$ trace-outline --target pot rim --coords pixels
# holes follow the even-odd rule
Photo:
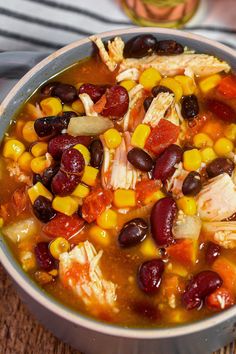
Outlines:
[[[236,316],[236,306],[224,311],[209,318],[188,324],[167,328],[154,328],[150,329],[136,328],[127,328],[116,325],[109,324],[97,321],[96,319],[90,318],[60,303],[42,290],[37,285],[22,269],[6,244],[4,240],[0,234],[0,260],[3,266],[18,285],[30,296],[44,307],[62,318],[75,324],[100,333],[126,338],[151,339],[160,339],[180,336],[198,332],[217,325],[225,321],[229,321],[232,317]],[[139,28],[136,27],[105,32],[95,35],[101,38],[105,38],[111,36],[116,36],[128,34],[132,34],[151,33],[173,35],[183,39],[189,39],[212,46],[236,58],[236,51],[222,44],[199,35],[194,34],[190,32],[181,32],[177,30],[162,28],[151,27]],[[12,98],[30,78],[41,70],[45,65],[50,63],[56,58],[73,49],[82,45],[90,42],[90,38],[85,38],[74,42],[62,48],[51,54],[36,65],[26,74],[21,79],[11,90],[5,98],[0,106],[0,115],[2,115]]]

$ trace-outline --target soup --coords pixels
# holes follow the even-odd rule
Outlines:
[[[37,91],[20,109],[2,143],[0,166],[2,184],[0,212],[0,220],[2,232],[24,271],[47,292],[66,305],[85,315],[94,317],[102,321],[129,327],[166,327],[191,322],[210,316],[235,304],[236,288],[236,223],[235,150],[236,128],[236,79],[228,63],[212,56],[197,53],[171,40],[161,42],[149,34],[133,38],[125,44],[119,36],[106,45],[96,37],[92,38],[98,49],[94,55],[79,62],[42,85]]]

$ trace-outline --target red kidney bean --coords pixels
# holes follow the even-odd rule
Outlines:
[[[85,136],[80,136],[74,137],[70,135],[66,134],[62,134],[52,138],[49,142],[48,147],[48,151],[52,156],[55,160],[60,160],[61,157],[63,152],[67,149],[72,147],[77,144],[81,144],[87,146],[89,145],[91,141],[91,137]]]
[[[183,96],[182,103],[182,107],[181,112],[184,119],[188,120],[192,120],[198,115],[199,111],[199,106],[197,97],[193,94],[191,95]]]
[[[119,85],[114,85],[106,90],[106,103],[104,109],[102,110],[101,115],[106,117],[110,117],[114,119],[118,119],[124,116],[128,109],[129,101],[129,96],[127,90],[123,87]]]
[[[157,292],[160,286],[161,282],[162,273],[164,272],[164,262],[160,259],[155,259],[144,262],[141,266],[138,271],[138,282],[140,289],[146,293],[151,294]]]
[[[50,271],[56,267],[56,263],[55,260],[50,253],[49,248],[48,249],[49,244],[46,242],[39,242],[35,247],[34,251],[35,253],[37,263],[40,268],[45,271]]]
[[[209,110],[213,113],[220,119],[226,122],[236,123],[236,113],[232,107],[221,101],[219,101],[215,99],[209,99],[206,101],[206,105]]]
[[[44,85],[43,85],[40,91],[42,95],[47,96],[51,96],[56,86],[57,86],[61,83],[54,81],[48,83]]]
[[[220,276],[216,272],[207,270],[199,273],[194,276],[189,282],[184,293],[183,292],[182,298],[183,304],[187,310],[190,310],[199,307],[204,299],[222,285],[223,282]]]
[[[200,191],[202,187],[201,176],[198,172],[193,171],[189,173],[185,179],[182,186],[182,193],[185,195],[197,195]]]
[[[223,173],[226,173],[230,175],[231,176],[233,172],[234,168],[234,162],[227,158],[216,158],[216,159],[209,163],[206,168],[206,171],[209,177],[212,178],[219,175]]]
[[[84,93],[88,94],[94,103],[96,103],[102,96],[105,93],[107,86],[101,86],[88,83],[81,85],[79,89],[79,94],[83,94]]]
[[[89,148],[91,156],[90,165],[94,167],[99,168],[101,165],[103,161],[104,151],[102,143],[98,138],[91,143]]]
[[[175,55],[180,54],[184,52],[184,50],[183,46],[179,43],[173,40],[161,40],[163,41],[158,41],[156,48],[156,53],[159,55]]]
[[[161,85],[156,85],[158,86],[153,87],[151,93],[152,91],[152,95],[155,97],[160,93],[169,93],[173,94],[173,91],[170,89],[166,87]]]
[[[153,100],[153,98],[154,97],[150,96],[148,97],[144,100],[143,104],[145,111],[146,112],[147,112]]]
[[[161,199],[155,203],[152,209],[150,218],[152,235],[155,241],[158,246],[167,246],[173,243],[173,238],[172,229],[173,223],[177,213],[177,206],[175,200],[171,197],[166,197]]]
[[[128,152],[127,157],[128,161],[136,168],[144,172],[148,172],[148,171],[152,170],[153,166],[153,161],[149,154],[146,153],[143,149],[139,148],[133,148]]]
[[[34,201],[33,206],[33,211],[36,217],[41,221],[45,223],[46,223],[52,219],[56,216],[56,211],[52,208],[52,204],[50,200],[43,196],[40,196]]]
[[[84,157],[83,156],[79,150],[71,148],[66,150],[65,150],[62,155],[61,162],[61,170],[67,173],[81,175],[84,169],[85,165]]]
[[[67,174],[64,172],[60,170],[59,171],[54,177],[53,177],[51,185],[51,189],[54,194],[61,196],[65,196],[71,194],[80,181],[80,176],[73,174]]]
[[[60,98],[63,103],[70,103],[74,101],[78,98],[76,89],[74,86],[67,84],[61,83],[57,85],[56,86],[53,90],[52,95],[57,97]]]
[[[221,248],[220,246],[212,242],[208,242],[206,247],[205,256],[206,262],[210,265],[218,258],[220,254]]]
[[[183,152],[181,148],[177,145],[173,144],[169,146],[168,146],[161,155],[157,158],[154,169],[153,174],[154,179],[159,179],[164,183],[168,178],[172,176],[172,175],[175,171],[175,165],[181,161]]]
[[[123,247],[128,247],[136,245],[145,239],[148,229],[147,223],[142,219],[140,218],[135,218],[124,225],[118,237],[118,241],[120,246]]]
[[[148,34],[144,35],[137,36],[129,40],[125,45],[124,52],[124,56],[125,58],[129,57],[136,58],[141,58],[148,55],[151,55],[155,49],[157,42],[156,38],[152,35]]]

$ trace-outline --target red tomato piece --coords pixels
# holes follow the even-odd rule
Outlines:
[[[228,105],[225,103],[215,99],[208,99],[206,103],[209,110],[220,119],[223,121],[227,122],[232,123],[236,122],[236,113],[233,108]]]
[[[82,207],[82,214],[84,219],[89,223],[90,223],[96,220],[97,218],[106,208],[108,206],[112,203],[113,196],[111,191],[102,189],[103,188],[98,188],[93,191],[84,199]]]
[[[43,232],[45,232],[48,236],[52,238],[61,237],[68,239],[75,235],[80,231],[84,224],[84,220],[78,216],[74,215],[72,216],[68,216],[64,214],[59,214],[45,225],[44,227],[43,225]]]
[[[210,112],[209,114],[205,114],[199,115],[192,121],[191,120],[188,124],[188,127],[186,131],[185,137],[187,141],[191,141],[194,135],[195,135],[199,132],[206,122],[207,122],[214,117],[213,116]]]
[[[207,307],[211,310],[219,310],[219,311],[230,307],[234,305],[235,303],[233,294],[227,289],[222,287],[221,287],[216,290],[210,295],[206,298],[206,303]]]
[[[141,181],[136,184],[136,198],[139,203],[143,203],[147,197],[148,197],[157,191],[161,188],[161,182],[158,180],[151,180],[147,179]]]
[[[185,266],[189,266],[194,264],[196,261],[198,249],[198,242],[193,240],[187,239],[178,241],[174,244],[169,246],[166,250],[171,260],[175,261]]]
[[[145,147],[148,150],[152,152],[157,155],[158,155],[164,151],[168,146],[176,142],[177,141],[180,130],[180,128],[172,123],[165,119],[161,119],[158,125],[154,128],[152,130],[146,142]]]
[[[236,78],[234,75],[230,75],[228,76],[227,76],[221,80],[217,88],[217,91],[224,96],[224,97],[229,99],[236,98]]]

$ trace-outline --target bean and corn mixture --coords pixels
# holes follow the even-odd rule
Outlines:
[[[131,39],[125,44],[119,36],[105,44],[97,37],[90,37],[98,51],[93,56],[78,63],[40,87],[36,93],[24,104],[3,140],[0,161],[1,194],[0,215],[1,230],[23,269],[44,289],[60,301],[84,314],[108,322],[125,326],[148,327],[163,327],[186,323],[210,316],[235,304],[236,298],[236,107],[236,78],[227,63],[210,55],[196,53],[172,40],[160,41],[152,35],[143,35]]]

